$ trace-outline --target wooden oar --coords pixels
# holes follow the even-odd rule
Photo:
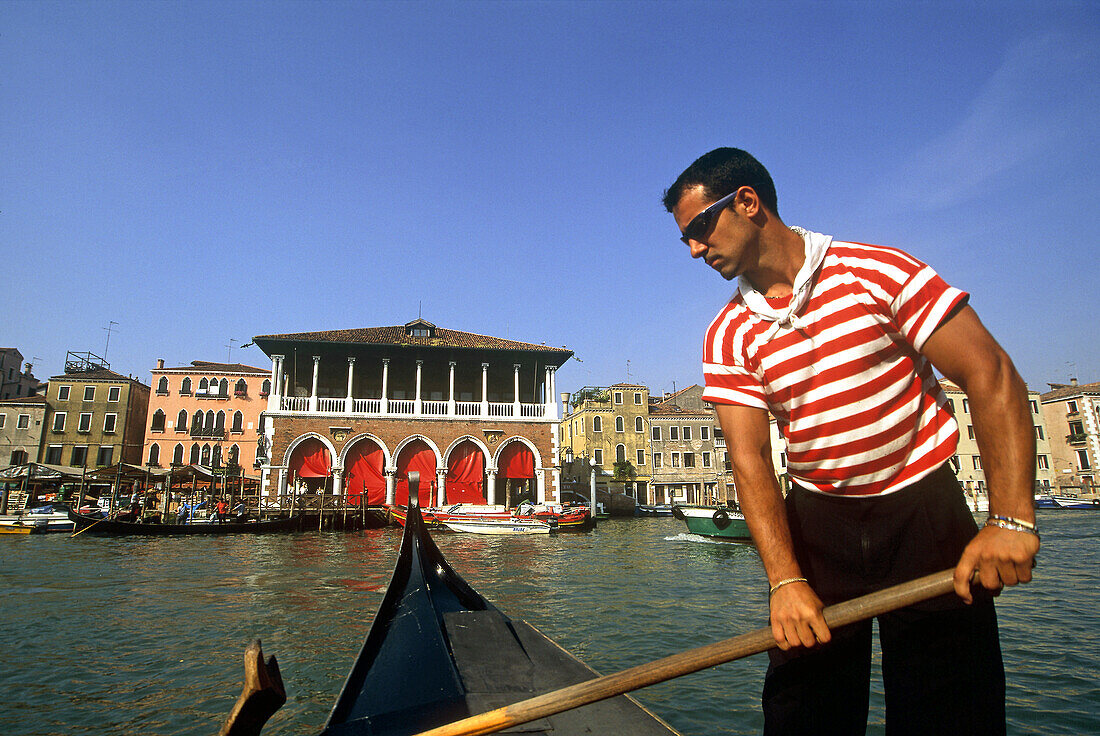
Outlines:
[[[241,694],[219,732],[219,736],[257,736],[266,722],[287,700],[285,690],[276,658],[272,655],[265,663],[260,640],[256,639],[246,648],[244,656],[245,672],[245,679]]]
[[[74,533],[69,537],[72,538],[89,529],[102,521],[106,520],[111,517],[109,515],[105,515],[105,516]]]
[[[580,683],[423,732],[415,736],[471,736],[496,732],[516,725],[552,715],[771,649],[776,645],[770,626],[746,634],[690,650],[613,674]],[[860,621],[942,595],[953,592],[953,568],[825,608],[823,616],[831,629]]]

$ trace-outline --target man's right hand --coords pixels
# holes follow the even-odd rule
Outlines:
[[[831,634],[823,616],[824,605],[808,583],[798,582],[781,586],[770,598],[770,619],[773,635],[779,648],[786,651],[794,647],[812,647],[830,642]]]

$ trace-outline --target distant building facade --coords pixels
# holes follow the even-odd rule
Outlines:
[[[974,429],[969,399],[959,386],[947,380],[940,381],[959,428],[959,440],[952,464],[956,474],[973,508],[988,492],[988,487]],[[1035,493],[1049,492],[1054,482],[1053,457],[1050,435],[1040,405],[1040,395],[1038,391],[1028,390],[1028,398],[1036,444],[1036,470]]]
[[[0,400],[0,467],[25,464],[37,460],[42,438],[47,405],[45,397],[36,395],[23,398]]]
[[[271,497],[286,495],[289,487],[346,498],[349,503],[407,503],[409,472],[420,473],[420,502],[425,505],[464,502],[517,504],[521,499],[556,500],[559,493],[557,425],[559,420],[555,391],[556,370],[573,354],[571,350],[446,329],[421,319],[397,326],[258,336],[253,340],[272,360],[272,389],[264,413],[260,492]]]
[[[18,349],[9,347],[10,348],[0,348],[0,400],[31,396],[36,393],[39,382],[32,374],[33,365],[28,362],[24,368],[23,357]]]
[[[151,374],[152,389],[144,435],[143,452],[144,463],[155,468],[192,464],[222,470],[231,475],[252,475],[255,471],[261,415],[266,408],[272,382],[269,370],[240,364],[193,361],[190,366],[166,368],[161,360]]]
[[[1100,460],[1100,383],[1079,384],[1074,378],[1070,384],[1049,383],[1051,390],[1041,395],[1041,406],[1050,437],[1054,482],[1059,493],[1075,493],[1096,494],[1097,464]]]
[[[89,353],[66,360],[66,373],[49,378],[42,440],[37,460],[47,464],[94,468],[122,462],[141,464],[144,433],[150,390],[148,386],[133,378],[116,373]]]

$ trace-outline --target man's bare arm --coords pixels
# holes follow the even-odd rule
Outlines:
[[[967,395],[988,488],[990,513],[1034,522],[1035,433],[1025,385],[1008,356],[982,324],[973,309],[967,305],[937,329],[925,344],[923,352],[943,375],[960,386]],[[969,583],[973,571],[978,570],[983,587],[993,589],[1030,581],[1034,557],[1039,547],[1038,537],[1027,533],[986,526],[965,549],[955,570],[955,586],[957,594],[968,602],[972,601]]]
[[[804,577],[794,554],[784,502],[772,465],[768,413],[764,410],[738,406],[718,405],[716,410],[727,444],[740,504],[765,569],[770,586],[784,580]],[[794,646],[811,646],[829,641],[831,636],[822,614],[823,604],[807,583],[793,583],[781,587],[770,598],[770,618],[773,634],[779,647],[786,650]]]

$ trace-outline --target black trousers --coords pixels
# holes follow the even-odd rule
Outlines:
[[[977,530],[960,486],[947,465],[904,490],[877,498],[837,498],[793,486],[785,502],[800,568],[826,606],[955,566],[963,550]],[[878,618],[886,710],[886,733],[890,736],[909,734],[1005,734],[1004,673],[992,598],[976,590],[974,605],[968,606],[952,593]],[[825,647],[772,652],[762,697],[766,736],[791,735],[864,734],[866,729],[873,625],[868,621],[834,630],[832,641]]]

